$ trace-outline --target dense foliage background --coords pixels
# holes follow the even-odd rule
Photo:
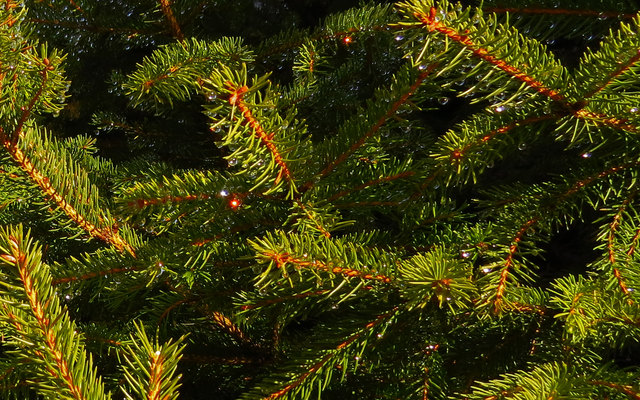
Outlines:
[[[640,399],[640,310],[636,291],[640,285],[636,178],[640,167],[639,114],[640,7],[636,1],[584,1],[567,4],[552,1],[380,2],[251,0],[235,1],[0,0],[0,137],[3,147],[0,163],[0,248],[2,289],[0,367],[5,398],[59,398],[236,399],[323,398]]]

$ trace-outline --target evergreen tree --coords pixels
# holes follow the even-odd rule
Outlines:
[[[640,267],[637,180],[640,169],[640,18],[635,0],[563,3],[555,0],[489,1],[477,4],[413,0],[392,4],[366,3],[347,10],[323,1],[89,0],[0,1],[0,8],[0,318],[0,397],[10,399],[345,399],[588,399],[640,399]],[[305,9],[333,13],[322,20],[312,19]]]

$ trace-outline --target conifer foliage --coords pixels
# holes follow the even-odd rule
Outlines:
[[[287,1],[77,0],[30,1],[0,0],[0,378],[2,399],[308,399],[312,398],[505,399],[640,399],[640,262],[637,176],[640,172],[640,18],[636,2],[485,1],[480,4],[411,0],[390,4],[369,3],[333,13],[305,28],[304,15]],[[308,8],[328,3],[308,0]]]

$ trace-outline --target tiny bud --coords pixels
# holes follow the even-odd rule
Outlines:
[[[13,250],[17,251],[18,249],[19,248],[17,239],[13,236],[9,236],[9,243],[11,246]]]

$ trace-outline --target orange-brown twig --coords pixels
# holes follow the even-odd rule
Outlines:
[[[45,344],[48,351],[52,357],[55,363],[56,369],[50,368],[46,368],[54,378],[60,378],[69,390],[74,399],[81,400],[85,399],[83,391],[76,381],[60,346],[57,334],[52,325],[54,321],[46,314],[46,310],[48,302],[43,303],[38,294],[32,274],[32,272],[29,268],[27,255],[20,249],[20,245],[15,237],[10,237],[11,251],[12,254],[2,254],[3,258],[10,259],[15,263],[27,297],[31,311],[36,320],[38,326],[45,338]]]
[[[164,364],[164,359],[160,351],[150,354],[151,360],[150,372],[149,379],[149,386],[147,400],[160,400],[160,392],[162,388],[162,375]]]
[[[423,13],[415,13],[416,18],[422,22],[427,28],[431,32],[435,31],[443,34],[452,40],[461,44],[466,47],[475,55],[480,58],[504,71],[515,78],[525,83],[538,92],[556,101],[565,101],[564,96],[554,89],[548,88],[542,83],[510,64],[493,56],[488,50],[476,44],[465,34],[461,33],[439,21],[437,17],[438,13],[436,7],[431,7],[429,14]]]
[[[496,295],[494,301],[494,312],[499,313],[501,309],[503,300],[504,292],[505,291],[510,270],[514,263],[513,259],[518,249],[518,245],[529,228],[539,221],[537,218],[533,218],[523,224],[512,240],[507,257],[501,271],[500,277],[496,291]]]
[[[358,141],[353,144],[344,152],[326,166],[317,176],[321,178],[329,174],[337,166],[343,162],[352,154],[357,150],[373,135],[385,124],[388,119],[394,115],[401,105],[403,105],[414,93],[422,83],[431,73],[437,66],[439,64],[435,63],[425,68],[425,70],[421,72],[416,80],[400,98],[394,102],[385,114],[379,118],[376,122]],[[305,190],[309,189],[313,184],[311,181],[304,184]]]
[[[184,40],[184,35],[181,30],[178,22],[171,8],[171,4],[170,0],[159,0],[161,7],[162,11],[170,26],[174,36],[181,42]]]
[[[260,123],[256,120],[247,104],[243,100],[243,96],[248,90],[248,86],[237,87],[231,82],[226,82],[227,87],[232,91],[231,95],[228,100],[230,105],[235,106],[239,108],[244,119],[244,123],[252,129],[253,133],[270,152],[274,161],[280,168],[275,180],[275,184],[279,183],[284,176],[288,181],[292,182],[293,178],[290,170],[284,159],[282,154],[273,142],[273,133],[268,134],[263,128]]]
[[[312,374],[321,368],[334,356],[334,352],[330,352],[312,366],[305,372],[302,374],[294,381],[283,388],[267,397],[263,398],[263,400],[274,400],[284,395],[301,384]],[[370,329],[381,323],[396,312],[398,308],[394,308],[392,311],[378,316],[375,320],[368,323],[365,328],[354,334],[336,347],[336,350],[340,350],[348,346]]]
[[[266,251],[262,254],[273,260],[279,268],[285,267],[287,264],[291,264],[298,268],[304,267],[333,273],[337,275],[342,275],[348,277],[357,277],[362,279],[378,281],[384,283],[390,283],[393,279],[388,276],[371,272],[356,270],[357,269],[345,268],[336,266],[334,267],[331,266],[316,260],[312,261],[308,261],[303,259],[298,259],[286,253],[278,253],[271,251]]]
[[[30,159],[24,154],[20,148],[8,138],[7,138],[0,129],[0,140],[3,144],[5,148],[14,160],[41,189],[46,196],[52,199],[65,214],[81,228],[93,237],[100,239],[114,246],[120,251],[126,251],[135,256],[135,251],[132,246],[128,243],[110,227],[100,228],[91,223],[82,215],[50,184],[49,179],[42,174],[32,163]]]

